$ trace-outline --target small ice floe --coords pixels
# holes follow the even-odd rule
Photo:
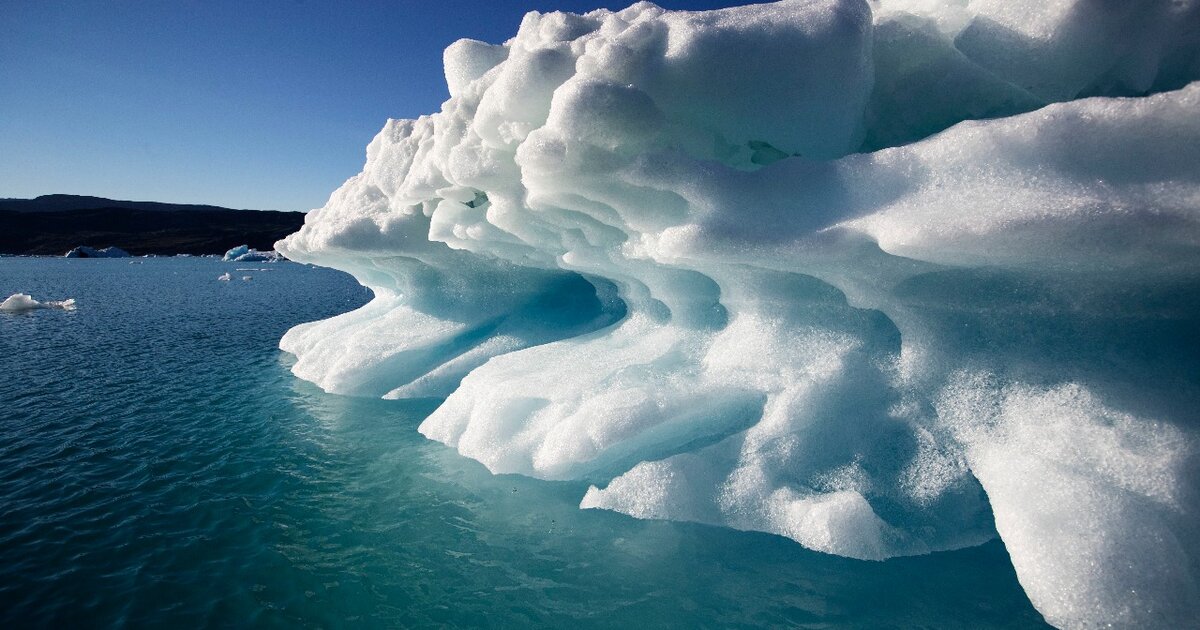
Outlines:
[[[41,302],[32,298],[29,294],[17,293],[10,296],[0,303],[0,312],[22,312],[40,309],[48,309],[55,308],[65,310],[74,310],[77,304],[73,298],[60,301],[51,301]]]
[[[130,257],[129,253],[122,249],[114,246],[107,247],[100,249],[87,246],[78,246],[67,252],[63,257],[70,258],[123,258]]]
[[[250,275],[246,275],[242,276],[242,278],[243,281],[248,281],[252,279],[252,276]]]
[[[231,274],[227,272],[217,277],[218,281],[223,281],[227,282],[231,280],[232,278]]]
[[[241,245],[228,250],[222,259],[227,262],[276,262],[282,259],[282,255],[273,251],[262,251],[250,248],[248,245]]]

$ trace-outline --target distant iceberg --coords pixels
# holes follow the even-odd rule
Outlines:
[[[65,310],[73,310],[77,307],[74,299],[68,299],[60,301],[51,301],[41,302],[32,298],[29,294],[17,293],[10,296],[0,303],[0,312],[21,312],[42,309],[49,309],[53,308]]]
[[[347,270],[376,296],[359,310],[291,329],[279,345],[298,357],[292,371],[331,392],[392,398],[447,396],[418,430],[499,472],[591,482],[581,507],[776,533],[817,551],[873,560],[970,546],[1000,536],[1033,603],[1053,625],[1185,628],[1200,615],[1200,185],[1200,2],[788,0],[707,12],[672,12],[644,2],[616,12],[528,14],[504,45],[460,39],[443,54],[450,98],[435,115],[389,121],[366,149],[366,165],[276,248],[290,259]]]
[[[229,250],[224,254],[223,261],[230,262],[276,262],[283,259],[282,255],[274,251],[262,251],[253,249],[246,245],[240,245]]]
[[[63,257],[70,258],[123,258],[130,257],[129,253],[122,249],[114,246],[98,249],[87,246],[78,246],[67,252]]]

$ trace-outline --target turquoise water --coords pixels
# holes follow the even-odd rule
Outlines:
[[[1038,627],[1043,623],[1022,592],[1002,544],[877,563],[813,553],[784,538],[683,523],[640,521],[613,513],[576,509],[586,485],[497,476],[415,431],[438,401],[382,401],[331,396],[293,377],[276,341],[290,326],[352,309],[370,297],[349,276],[294,264],[239,264],[197,259],[85,260],[0,258],[0,298],[20,290],[42,300],[77,298],[78,310],[0,314],[0,619],[10,625],[187,627],[241,625],[328,627],[417,626],[739,627]],[[229,270],[233,282],[215,280]]]

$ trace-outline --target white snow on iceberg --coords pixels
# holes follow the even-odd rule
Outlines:
[[[498,472],[594,482],[581,506],[777,533],[817,550],[869,560],[970,546],[1000,535],[1032,601],[1054,625],[1182,626],[1200,617],[1200,336],[1200,83],[1200,2],[788,1],[707,12],[670,12],[644,2],[618,12],[528,14],[513,39],[499,45],[461,39],[444,53],[450,99],[432,116],[388,123],[367,148],[367,165],[276,249],[291,259],[346,270],[376,294],[364,308],[288,331],[280,346],[298,357],[293,372],[332,392],[387,397],[447,396],[419,430]]]

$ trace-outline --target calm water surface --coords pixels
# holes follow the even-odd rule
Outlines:
[[[328,395],[292,376],[276,342],[288,327],[355,308],[370,296],[346,274],[293,264],[229,263],[200,259],[86,260],[0,258],[0,299],[19,290],[42,300],[76,297],[79,310],[0,314],[0,617],[7,625],[177,627],[247,625],[322,627],[428,626],[733,627],[1037,627],[1043,622],[1022,593],[1002,544],[874,564],[810,552],[783,538],[688,524],[636,520],[617,514],[576,508],[586,486],[496,475],[417,434],[416,427],[438,402],[376,401]],[[233,282],[216,280],[228,270]]]

